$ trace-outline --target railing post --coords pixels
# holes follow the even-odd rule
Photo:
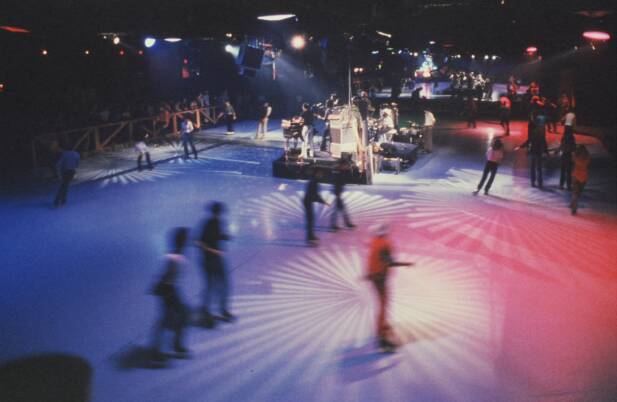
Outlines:
[[[177,135],[178,131],[177,116],[177,115],[175,112],[172,116],[172,125],[173,135]]]
[[[195,124],[197,129],[200,129],[201,127],[201,111],[199,108],[195,110],[196,114],[196,122]]]

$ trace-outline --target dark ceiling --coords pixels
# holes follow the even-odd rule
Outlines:
[[[430,40],[451,44],[461,51],[519,52],[522,47],[533,44],[545,49],[558,51],[580,43],[582,30],[593,28],[608,30],[614,37],[615,7],[614,0],[412,0],[356,0],[352,1],[318,0],[291,1],[273,0],[189,0],[181,1],[109,0],[105,1],[83,0],[9,0],[0,5],[0,25],[22,26],[31,30],[33,35],[49,36],[60,35],[81,36],[103,32],[121,32],[136,36],[142,35],[196,37],[218,37],[229,31],[241,35],[253,35],[264,30],[264,24],[256,20],[257,15],[274,12],[291,12],[299,17],[293,28],[317,36],[347,33],[356,35],[373,34],[376,29],[392,33],[392,45],[411,48],[421,46]]]

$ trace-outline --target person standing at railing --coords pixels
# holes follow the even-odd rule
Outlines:
[[[195,159],[198,158],[196,149],[194,144],[193,135],[194,127],[191,121],[188,117],[183,117],[181,125],[181,129],[182,143],[184,148],[185,154],[185,159],[189,159],[189,155],[188,146],[190,144]]]
[[[66,202],[69,186],[75,175],[77,167],[79,166],[80,159],[80,155],[77,151],[61,149],[63,150],[58,161],[56,167],[60,173],[61,183],[54,201],[54,206],[57,208],[64,205]]]
[[[236,119],[236,113],[234,108],[231,104],[229,100],[225,100],[223,106],[223,111],[218,115],[217,119],[224,117],[227,126],[227,130],[226,135],[234,135],[234,122]]]

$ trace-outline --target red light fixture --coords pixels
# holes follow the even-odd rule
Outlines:
[[[31,32],[27,29],[19,27],[13,26],[0,26],[0,29],[10,32],[15,33],[29,33]]]
[[[121,50],[118,52],[119,56],[124,56],[125,53],[124,50]]]
[[[600,31],[586,31],[581,35],[585,38],[592,41],[608,41],[610,38],[610,34],[606,32]]]
[[[533,55],[537,53],[538,49],[538,48],[534,46],[530,46],[526,49],[526,53],[529,55]]]
[[[183,64],[187,65],[189,61],[187,58],[184,58],[183,60]]]
[[[138,49],[138,53],[140,56],[144,54],[144,51],[140,49],[139,51]]]

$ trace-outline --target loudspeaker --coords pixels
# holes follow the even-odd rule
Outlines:
[[[245,67],[256,70],[261,68],[262,61],[264,53],[263,49],[260,49],[248,46],[245,46],[243,51],[241,55],[240,63],[239,64]]]

